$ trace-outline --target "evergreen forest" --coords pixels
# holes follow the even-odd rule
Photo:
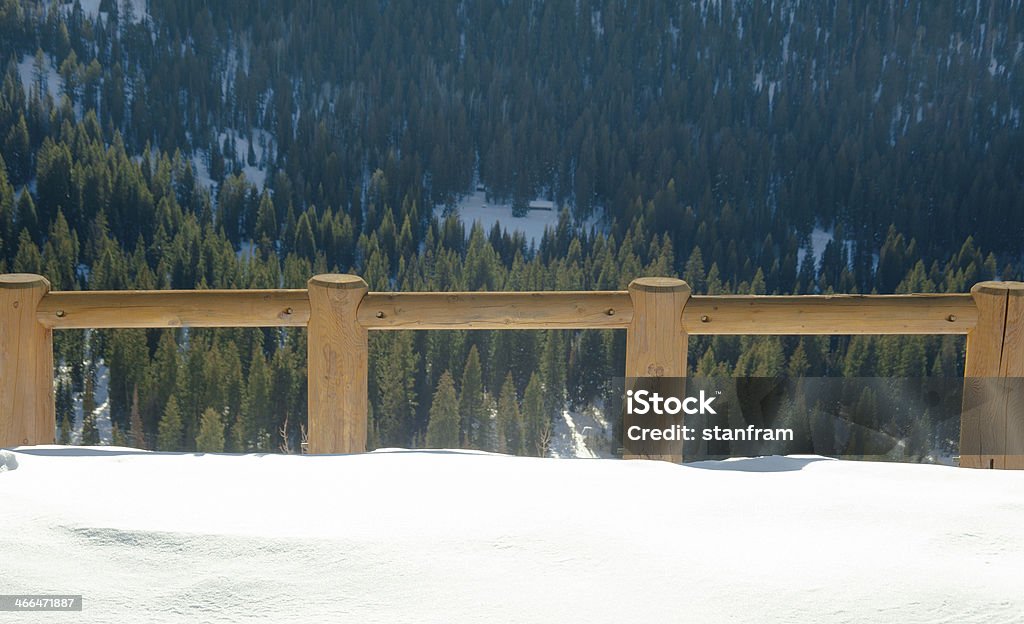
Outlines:
[[[0,0],[0,272],[40,273],[58,290],[304,288],[309,276],[330,271],[359,274],[373,291],[616,290],[640,276],[679,276],[698,293],[774,294],[966,292],[978,281],[1024,279],[1024,6],[1020,0],[686,0],[315,1],[271,0]],[[97,387],[105,386],[113,443],[161,450],[298,451],[306,417],[306,331],[297,329],[57,331],[54,368],[61,442],[99,443]],[[465,447],[528,455],[545,455],[553,423],[563,409],[604,405],[624,364],[624,331],[404,331],[370,333],[370,447]],[[956,336],[858,337],[692,337],[691,374],[705,376],[955,377],[963,374],[964,339]],[[484,225],[462,219],[463,199],[478,190],[522,216],[537,197],[556,205],[542,237],[527,238],[514,217]]]

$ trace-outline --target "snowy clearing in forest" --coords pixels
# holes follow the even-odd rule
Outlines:
[[[26,98],[30,97],[33,91],[43,94],[49,94],[55,102],[59,103],[63,92],[63,80],[49,55],[42,55],[42,64],[37,67],[35,55],[24,55],[17,65],[17,69]]]
[[[122,18],[128,14],[129,5],[131,4],[132,22],[137,23],[149,19],[149,14],[147,4],[147,0],[117,0],[118,11]],[[107,18],[107,14],[100,11],[101,0],[79,0],[80,5],[83,13],[86,17],[93,19],[100,17],[105,21]],[[70,12],[73,7],[73,2],[62,1],[58,3],[63,11]]]
[[[536,199],[529,204],[552,209],[530,209],[524,217],[513,216],[512,204],[488,202],[485,190],[477,190],[460,198],[455,207],[459,217],[468,231],[474,223],[480,222],[485,234],[489,234],[491,229],[496,222],[509,233],[520,232],[524,235],[528,247],[531,243],[539,247],[546,227],[555,230],[558,224],[560,210],[550,200]],[[589,229],[599,221],[596,215],[588,220],[584,227]],[[440,205],[435,207],[435,215],[441,218],[445,207]],[[600,214],[599,209],[594,215]]]
[[[1020,580],[1024,574],[1024,472],[967,470],[940,466],[837,461],[814,457],[772,457],[679,465],[648,461],[536,459],[457,451],[385,451],[349,456],[211,455],[155,453],[108,447],[23,447],[6,454],[8,471],[0,471],[4,529],[0,534],[5,593],[83,593],[84,612],[60,614],[60,622],[582,622],[664,621],[723,622],[926,622],[1011,621],[1024,612]]]

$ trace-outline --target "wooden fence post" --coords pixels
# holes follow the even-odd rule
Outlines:
[[[631,390],[636,378],[682,378],[686,376],[688,337],[682,326],[682,312],[690,296],[691,289],[684,281],[673,278],[648,277],[633,280],[627,288],[633,305],[633,318],[627,329],[626,360],[626,391]],[[636,424],[648,428],[661,428],[681,423],[681,418],[670,416],[631,416],[623,411],[623,442],[626,448],[625,459],[642,458],[682,462],[683,441],[625,441],[629,426]]]
[[[46,328],[36,320],[37,307],[50,288],[49,282],[42,276],[30,274],[0,274],[0,447],[24,445],[51,444],[55,443],[55,400],[53,388],[53,359],[52,330]]]
[[[356,275],[323,274],[311,278],[308,283],[310,314],[308,329],[308,450],[313,454],[364,452],[366,448],[368,409],[368,331],[358,323],[357,310],[368,289],[364,280]]]
[[[960,444],[960,466],[975,468],[1004,468],[1024,469],[1024,372],[1024,282],[988,282],[977,283],[970,291],[978,308],[978,324],[968,332],[965,368],[965,379]]]

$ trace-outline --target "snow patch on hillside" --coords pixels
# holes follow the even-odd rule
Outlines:
[[[37,68],[34,55],[24,55],[17,65],[17,69],[25,95],[30,97],[33,92],[41,93],[44,97],[48,93],[55,102],[59,102],[63,93],[63,80],[60,76],[57,69],[49,55],[43,54],[43,64]]]
[[[549,456],[553,458],[609,458],[613,456],[611,446],[612,430],[601,409],[593,406],[583,411],[569,410],[562,410],[561,417],[555,420],[551,438]]]
[[[222,150],[226,140],[229,148],[234,153],[234,157],[247,181],[255,185],[260,192],[265,188],[268,165],[274,150],[274,138],[268,131],[253,127],[248,136],[233,130],[220,131],[217,136],[216,146]],[[191,158],[197,182],[202,187],[215,190],[216,182],[211,178],[209,166],[210,158],[209,150],[201,149],[192,153]],[[248,155],[250,142],[255,156],[253,164],[249,164]],[[233,166],[232,161],[227,161],[226,166],[230,175]],[[213,198],[217,197],[214,191]]]
[[[85,622],[276,622],[584,622],[661,621],[688,622],[902,622],[1014,621],[1023,611],[1024,540],[1019,523],[1024,510],[1024,473],[919,465],[838,461],[815,457],[771,457],[678,465],[646,461],[537,459],[458,451],[390,451],[348,456],[213,455],[146,452],[109,447],[25,447],[13,449],[18,469],[0,473],[4,528],[0,535],[6,593],[83,593]]]
[[[101,444],[108,445],[112,443],[113,439],[112,421],[110,415],[110,400],[109,393],[110,371],[108,367],[101,358],[96,365],[95,378],[93,391],[94,407],[92,412]],[[84,403],[84,392],[73,392],[72,397],[73,418],[71,423],[70,444],[81,444],[85,418]],[[58,368],[58,379],[65,384],[71,384],[71,370],[69,365],[61,364]]]
[[[137,23],[149,19],[148,0],[117,0],[119,16],[123,19],[128,15],[128,6],[131,4],[132,22]],[[107,18],[107,13],[100,11],[101,0],[78,0],[81,6],[84,15],[93,20],[99,17],[105,21]],[[61,2],[61,10],[69,12],[73,9],[74,2]]]
[[[825,229],[820,226],[816,226],[812,231],[809,238],[809,249],[815,262],[815,266],[820,268],[823,255],[828,244],[834,241],[834,228]],[[847,263],[852,269],[853,251],[853,245],[852,241],[847,240],[843,242],[846,254]],[[808,247],[803,247],[797,250],[797,266],[799,267],[808,251]]]
[[[460,218],[468,230],[475,223],[480,223],[485,233],[489,233],[495,223],[499,223],[501,227],[511,233],[520,232],[524,235],[528,246],[531,242],[539,246],[546,228],[554,229],[558,226],[559,212],[552,201],[538,198],[529,203],[534,206],[548,209],[530,209],[524,217],[513,216],[512,204],[489,202],[485,191],[478,190],[460,198],[455,207]],[[599,214],[586,221],[585,227],[590,228],[598,222]],[[435,214],[439,217],[443,214],[445,207],[439,204],[435,209]]]

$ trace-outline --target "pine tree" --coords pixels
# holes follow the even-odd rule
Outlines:
[[[413,337],[411,332],[397,332],[390,336],[391,340],[382,361],[377,364],[377,384],[380,397],[378,405],[380,409],[378,422],[380,429],[381,443],[387,446],[404,446],[408,444],[413,432],[413,416],[417,403],[414,392],[415,374],[417,367],[417,357],[413,350]]]
[[[23,113],[6,135],[3,147],[3,157],[6,162],[11,184],[18,185],[27,183],[31,176],[32,162],[32,155],[27,124]]]
[[[457,448],[459,444],[459,412],[455,389],[451,374],[446,370],[441,376],[434,396],[429,415],[429,422],[426,434],[426,446],[430,448]]]
[[[277,240],[277,231],[276,214],[273,202],[268,192],[265,189],[259,201],[254,239],[257,244],[263,245],[268,243],[272,243]],[[267,251],[273,251],[273,247],[271,246]]]
[[[55,407],[57,421],[60,427],[60,438],[58,442],[64,444],[70,444],[70,431],[69,420],[74,417],[74,405],[72,393],[71,383],[59,377],[56,386]]]
[[[790,358],[788,368],[788,375],[792,378],[800,378],[806,375],[810,367],[806,353],[802,341],[799,341]]]
[[[691,253],[686,263],[684,270],[683,278],[695,293],[701,293],[705,292],[706,286],[706,276],[704,266],[703,258],[700,247],[696,246]]]
[[[95,408],[94,385],[93,378],[94,374],[91,370],[86,377],[82,400],[82,420],[81,445],[88,446],[98,445],[100,442],[99,434],[95,418]]]
[[[206,408],[202,414],[200,428],[196,440],[196,451],[204,453],[219,453],[224,452],[225,444],[224,425],[219,414],[212,408]]]
[[[28,230],[22,230],[19,239],[17,252],[12,265],[15,272],[41,274],[43,271],[43,265],[42,256],[38,247],[32,240]]]
[[[490,441],[485,426],[485,418],[483,402],[482,376],[479,353],[475,344],[470,347],[469,354],[463,372],[459,400],[459,412],[461,423],[462,439],[465,447],[487,450],[490,446]]]
[[[502,386],[498,401],[497,412],[497,452],[512,454],[521,454],[523,449],[522,424],[515,388],[511,373],[508,373]]]
[[[5,164],[0,156],[0,263],[13,258],[14,250],[14,217],[15,205],[13,188],[9,182]]]
[[[524,427],[524,450],[527,454],[540,457],[546,455],[550,436],[551,422],[550,417],[544,408],[542,386],[538,376],[535,372],[531,377],[524,394],[522,412]]]
[[[60,420],[60,443],[66,445],[72,444],[72,426],[69,418],[66,416]]]
[[[563,337],[565,332],[557,330],[548,330],[546,334],[544,349],[541,358],[541,372],[544,388],[544,395],[545,409],[549,415],[560,414],[565,404],[566,378],[566,366]]]
[[[271,401],[270,397],[271,389],[271,375],[269,367],[260,346],[254,343],[249,372],[246,400],[246,406],[243,411],[242,437],[246,449],[269,450],[269,433],[271,425]]]
[[[33,198],[27,187],[22,187],[21,193],[18,199],[14,217],[14,230],[29,234],[30,239],[36,237],[40,232],[40,227],[37,212]]]
[[[296,228],[295,240],[293,246],[296,254],[300,257],[311,260],[316,257],[317,247],[309,217],[309,211],[302,213],[297,223]]]
[[[182,426],[182,422],[176,398],[171,396],[168,401],[158,427],[157,446],[157,451],[177,451],[181,449]]]
[[[145,438],[139,405],[138,387],[134,386],[132,396],[132,403],[129,427],[128,441],[132,447],[142,449],[146,448]]]
[[[608,374],[606,363],[605,347],[600,331],[591,330],[581,332],[578,350],[572,360],[571,371],[573,378],[567,385],[574,393],[574,402],[580,405],[585,405],[594,402],[602,393]],[[555,414],[548,409],[549,416]]]
[[[111,429],[112,445],[118,447],[126,447],[128,444],[128,439],[117,424],[113,424]]]
[[[77,234],[70,230],[62,211],[58,210],[56,218],[49,230],[48,239],[44,247],[43,256],[43,262],[47,276],[54,290],[75,290],[77,283],[76,269],[78,265],[79,243]]]

